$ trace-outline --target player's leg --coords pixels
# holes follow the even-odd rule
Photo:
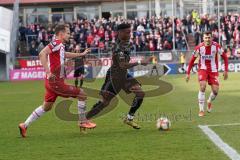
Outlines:
[[[207,101],[207,106],[208,104],[207,108],[207,111],[210,113],[212,109],[212,101],[214,101],[218,94],[219,88],[219,86],[218,73],[212,73],[208,76],[210,76],[209,81],[209,85],[211,85],[211,92],[209,97]]]
[[[19,126],[20,132],[23,138],[24,137],[26,136],[26,131],[30,124],[42,116],[48,111],[50,111],[52,109],[54,102],[55,102],[58,95],[53,88],[56,88],[56,85],[57,84],[50,84],[46,79],[45,84],[45,90],[46,90],[44,99],[44,103],[33,111],[30,115],[26,120],[24,123],[20,123]],[[59,87],[57,87],[57,88],[61,88]]]
[[[153,67],[152,67],[150,76],[152,76],[153,72]]]
[[[140,129],[140,127],[137,123],[133,121],[134,117],[134,116],[136,112],[140,107],[143,101],[143,99],[145,95],[144,91],[143,91],[139,82],[129,74],[127,75],[127,79],[124,86],[123,90],[127,93],[134,93],[135,95],[135,97],[132,104],[127,116],[123,123],[125,123],[131,126],[136,129]]]
[[[151,76],[152,75],[154,71],[155,71],[157,75],[159,75],[158,70],[155,64],[152,68],[151,72]]]
[[[26,128],[33,122],[39,118],[45,113],[51,110],[53,106],[54,102],[43,102],[43,104],[34,110],[30,116],[28,117],[24,123],[24,124]]]
[[[156,71],[157,75],[159,75],[158,69],[156,65],[154,66]]]
[[[79,75],[80,83],[80,88],[82,88],[84,76],[85,71],[84,66],[81,66]]]
[[[108,94],[108,96],[104,95],[103,95],[101,100],[100,100],[95,104],[94,105],[91,110],[87,113],[87,118],[90,119],[94,117],[100,113],[103,109],[109,105],[111,101],[115,96],[116,95]]]
[[[198,95],[199,109],[199,116],[204,116],[204,111],[205,101],[205,97],[206,83],[207,85],[206,81],[201,81],[199,82],[200,86],[200,89]]]
[[[216,98],[218,94],[219,86],[217,85],[211,85],[211,88],[212,90],[207,101],[207,106],[208,104],[207,109],[207,111],[210,113],[212,110],[212,106],[213,108],[212,103]]]
[[[207,82],[207,74],[205,70],[201,70],[198,72],[198,76],[199,82],[200,87],[198,95],[199,109],[199,115],[200,117],[204,116],[204,112],[205,98],[205,93]]]
[[[78,108],[79,122],[80,132],[81,130],[81,132],[85,130],[86,129],[91,129],[96,127],[96,124],[90,121],[86,118],[86,102],[87,96],[85,92],[81,89],[80,90],[79,94],[77,98],[78,98],[78,106],[77,104]]]
[[[78,81],[79,81],[77,76],[75,79],[75,87],[78,87]]]
[[[185,73],[184,64],[185,63],[181,63],[181,68],[183,72],[184,73]]]
[[[115,96],[117,94],[114,89],[112,84],[111,81],[105,81],[105,82],[102,87],[100,94],[102,97],[102,99],[100,100],[95,104],[94,105],[90,111],[88,112],[87,117],[89,119],[93,118],[95,116],[100,113],[103,109],[109,105],[111,101]]]
[[[20,123],[19,125],[20,133],[22,137],[26,137],[26,133],[27,129],[30,125],[32,123],[42,116],[48,111],[50,111],[53,106],[54,102],[44,102],[44,103],[33,111],[29,116],[24,123]]]
[[[78,100],[77,104],[79,117],[79,122],[82,123],[87,121],[86,116],[86,102],[87,96],[85,92],[81,89],[80,88],[79,94],[77,98]]]
[[[59,96],[66,97],[70,97],[77,98],[78,100],[77,105],[79,116],[79,120],[78,122],[80,127],[88,128],[88,129],[97,127],[96,126],[96,124],[91,122],[86,119],[86,102],[87,96],[85,92],[81,89],[77,87],[63,83],[61,84],[59,84],[59,86],[55,91]]]
[[[77,67],[74,72],[75,83],[75,87],[78,87],[79,77],[79,69]]]
[[[103,109],[109,105],[111,101],[120,90],[121,89],[117,86],[114,87],[114,86],[111,80],[110,72],[107,72],[107,73],[104,84],[102,85],[100,94],[102,98],[102,99],[97,102],[87,114],[87,118],[90,119],[99,114]]]
[[[80,80],[80,88],[82,88],[83,82],[83,74],[81,74],[79,78]]]
[[[141,105],[143,101],[143,97],[144,99],[145,94],[142,89],[140,85],[138,84],[135,85],[130,88],[130,91],[134,93],[135,94],[135,98],[134,99],[131,107],[129,111],[128,116],[129,119],[133,119],[136,112],[138,110]]]
[[[145,95],[145,94],[141,87],[137,82],[136,84],[135,84],[131,87],[129,91],[134,93],[135,95],[135,97],[132,104],[127,116],[125,120],[124,119],[124,123],[125,123],[131,126],[135,129],[140,129],[140,127],[134,120],[133,122],[134,116],[136,112],[140,107],[143,101],[143,99]]]

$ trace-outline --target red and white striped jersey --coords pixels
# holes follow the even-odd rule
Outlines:
[[[204,43],[200,43],[199,45],[195,47],[195,49],[193,53],[194,57],[198,57],[199,55],[199,60],[198,67],[199,69],[206,70],[210,72],[218,72],[218,54],[221,55],[223,54],[223,51],[221,47],[218,43],[214,42],[212,42],[212,44],[206,47]]]
[[[65,47],[61,41],[57,39],[54,40],[48,44],[49,49],[50,47],[51,52],[48,56],[48,67],[50,68],[50,72],[54,74],[55,75],[57,79],[66,77],[65,76],[64,62],[65,54]]]

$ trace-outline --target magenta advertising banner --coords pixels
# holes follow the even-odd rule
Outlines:
[[[10,79],[11,81],[26,80],[43,80],[45,77],[45,73],[44,69],[28,69],[30,70],[24,69],[14,69],[16,70],[11,70],[10,73]],[[71,73],[67,75],[67,78],[73,78],[73,73]]]
[[[10,73],[10,80],[14,81],[17,80],[40,80],[45,78],[45,73],[44,69],[32,69],[28,70],[24,69],[26,70],[20,69],[14,69],[16,70],[11,70]]]
[[[11,81],[26,80],[41,80],[45,78],[45,72],[43,68],[38,60],[32,61],[27,61],[22,60],[21,69],[15,69],[10,71],[10,79]],[[85,70],[86,73],[85,74],[86,77],[90,78],[94,77],[95,78],[101,78],[105,77],[107,71],[110,66],[111,66],[112,60],[111,58],[102,58],[100,59],[93,59],[86,61]],[[140,59],[142,59],[144,58],[140,56],[138,57],[131,57],[131,62],[136,62]],[[71,71],[71,72],[67,74],[67,78],[73,78],[73,71]],[[101,68],[96,68],[99,67]]]

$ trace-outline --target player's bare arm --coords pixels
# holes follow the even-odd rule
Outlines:
[[[224,63],[225,69],[223,74],[224,80],[227,80],[228,78],[228,59],[226,53],[223,53],[221,56],[224,61]]]
[[[224,62],[224,73],[223,74],[224,80],[227,80],[228,78],[228,60],[227,53],[222,49],[220,45],[218,45],[218,54],[220,55]]]
[[[228,72],[224,71],[223,76],[225,81],[226,80],[228,79]]]
[[[91,52],[91,50],[92,49],[88,48],[86,49],[85,50],[85,51],[81,53],[75,53],[69,52],[65,52],[65,58],[73,58],[82,57]]]
[[[43,66],[43,67],[45,70],[47,77],[47,79],[51,80],[55,78],[55,75],[51,73],[49,68],[48,65],[48,56],[51,52],[50,48],[47,46],[39,53],[39,56],[41,63]]]
[[[193,55],[189,63],[188,69],[187,72],[185,80],[186,78],[186,82],[188,82],[190,79],[190,73],[195,61],[197,57],[197,55]]]

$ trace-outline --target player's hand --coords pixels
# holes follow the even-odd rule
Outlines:
[[[188,82],[190,80],[190,76],[191,75],[187,74],[185,80],[186,78],[186,82]]]
[[[45,74],[47,74],[47,79],[50,81],[54,82],[56,78],[57,77],[53,74],[49,72]]]
[[[81,56],[84,56],[92,51],[90,50],[92,49],[88,48],[86,49],[85,49],[83,53],[82,52]]]
[[[224,71],[223,76],[225,81],[226,80],[228,79],[228,72]]]

